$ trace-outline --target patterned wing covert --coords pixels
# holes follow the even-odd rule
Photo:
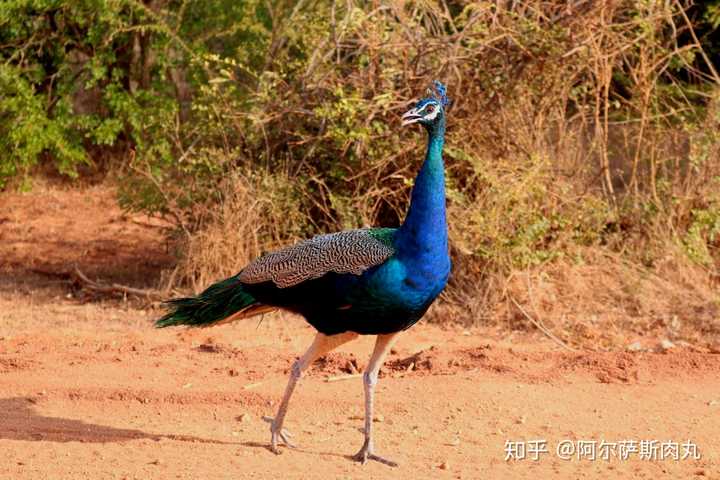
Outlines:
[[[240,281],[247,284],[253,284],[272,281],[280,288],[290,287],[311,279],[319,278],[329,272],[360,274],[369,268],[383,262],[396,252],[388,240],[392,229],[359,229],[317,236],[292,246],[262,256],[245,267],[239,274]]]

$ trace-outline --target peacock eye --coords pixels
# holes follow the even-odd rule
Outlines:
[[[429,113],[433,113],[435,110],[435,106],[433,105],[427,105],[425,109],[426,112]]]

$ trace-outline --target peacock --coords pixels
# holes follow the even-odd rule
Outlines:
[[[168,300],[169,312],[156,322],[157,327],[182,325],[205,326],[238,320],[281,308],[299,314],[318,331],[309,349],[292,365],[289,381],[275,417],[269,418],[271,435],[270,450],[279,454],[278,443],[294,447],[283,425],[291,396],[303,372],[318,358],[361,335],[377,335],[375,346],[363,375],[365,402],[364,443],[353,459],[364,463],[371,459],[394,467],[398,464],[375,453],[373,439],[373,401],[379,370],[399,333],[417,323],[445,287],[451,270],[446,214],[444,167],[442,154],[446,124],[446,110],[450,102],[443,84],[436,80],[424,98],[402,116],[402,126],[420,123],[429,134],[424,162],[415,180],[406,217],[400,228],[365,228],[320,235],[291,246],[263,255],[249,264],[236,275],[213,284],[197,296]]]

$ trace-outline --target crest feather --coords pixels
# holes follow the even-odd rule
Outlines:
[[[447,97],[447,93],[446,86],[441,82],[436,79],[433,83],[432,89],[429,89],[431,95],[441,103],[444,108],[451,104],[451,100]]]

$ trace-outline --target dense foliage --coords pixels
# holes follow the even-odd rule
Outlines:
[[[170,216],[189,239],[219,227],[225,242],[242,243],[244,250],[234,261],[217,260],[229,272],[261,249],[312,233],[371,224],[394,225],[401,220],[421,154],[421,134],[399,129],[398,116],[434,77],[445,80],[454,99],[446,151],[454,255],[462,260],[456,278],[536,264],[573,254],[573,245],[603,245],[651,265],[670,241],[694,261],[717,273],[720,244],[720,102],[719,51],[720,2],[684,3],[678,1],[570,2],[347,2],[231,0],[4,0],[0,14],[0,185],[29,185],[35,164],[54,164],[59,172],[73,177],[83,163],[111,169],[120,176],[120,198],[126,208]]]

